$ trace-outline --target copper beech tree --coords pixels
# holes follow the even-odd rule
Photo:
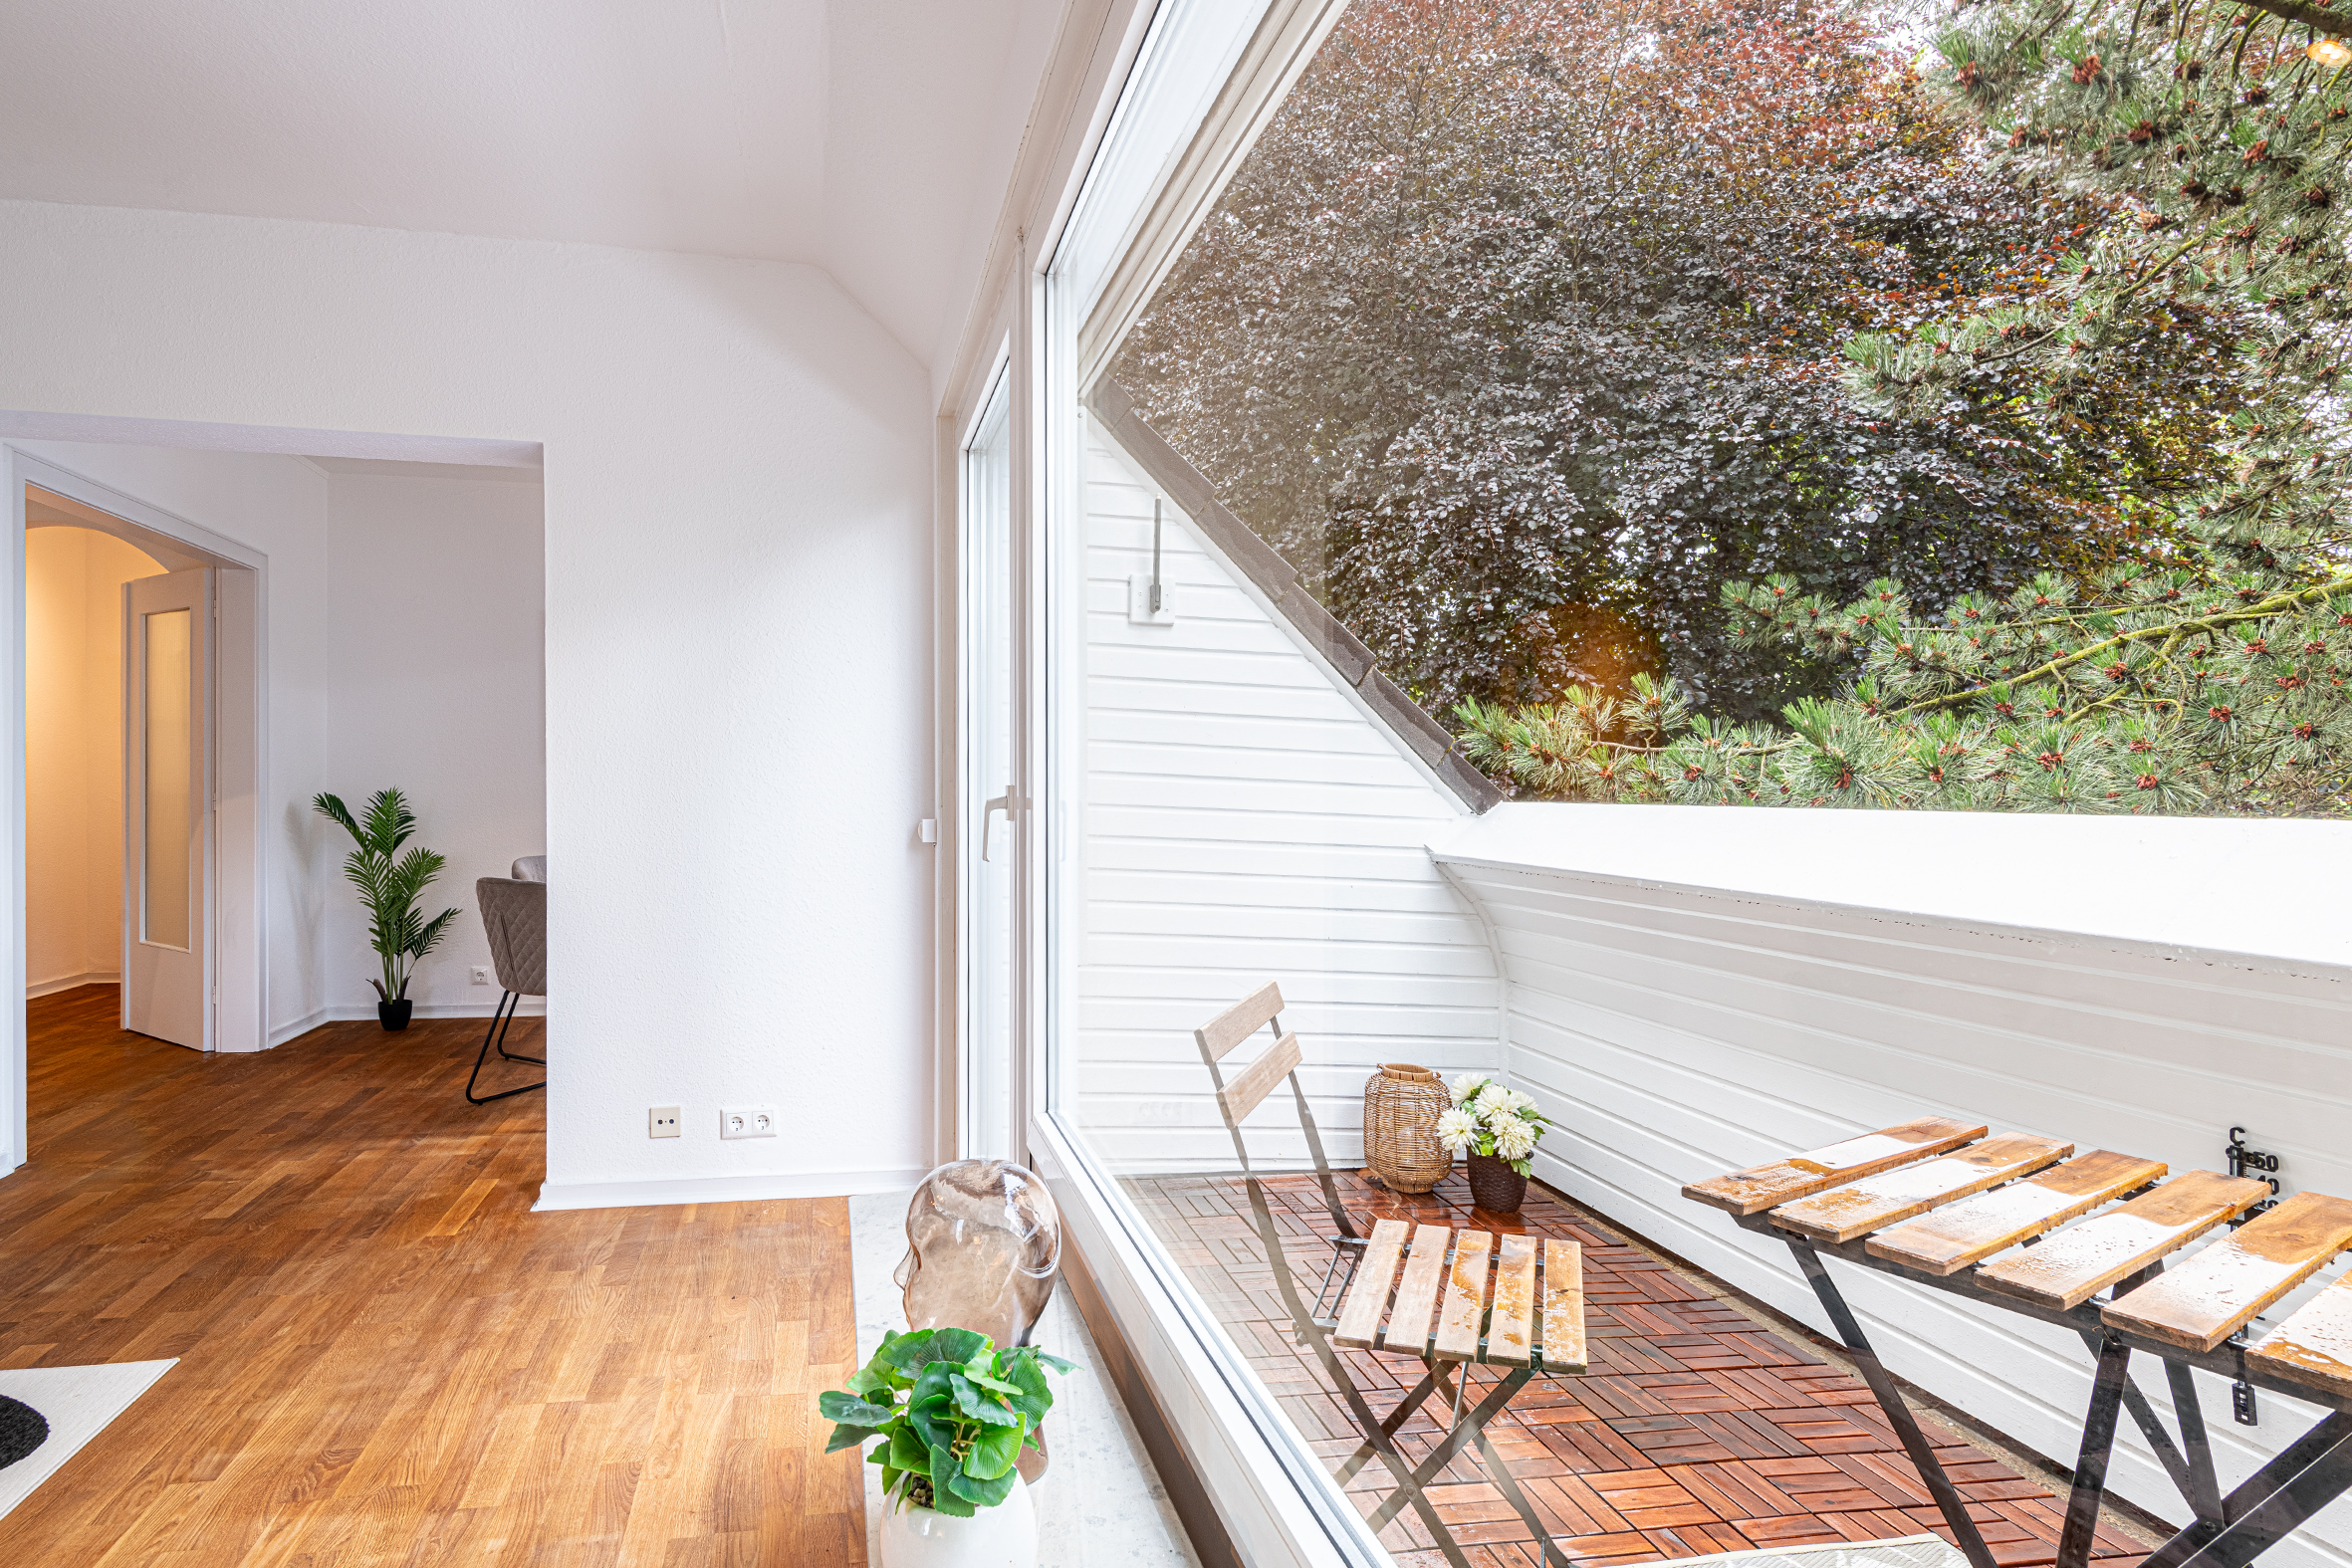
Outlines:
[[[1776,722],[1730,726],[1704,715],[1672,684],[1640,683],[1623,702],[1581,690],[1550,706],[1462,705],[1469,745],[1489,767],[1535,792],[1572,797],[1773,803],[2159,811],[2343,811],[2352,776],[2352,588],[2341,504],[2348,448],[2335,386],[2346,351],[2344,214],[2352,133],[2352,51],[2326,7],[2234,4],[2085,6],[2053,0],[1992,0],[1942,13],[1926,87],[1996,174],[2047,184],[2106,212],[2043,287],[1980,299],[1916,324],[1854,335],[1845,389],[1858,406],[1925,423],[1982,421],[2026,390],[2051,415],[2088,417],[2140,377],[2154,334],[2234,323],[2223,473],[2184,494],[2154,488],[2131,504],[2153,522],[2131,560],[2041,573],[2014,591],[1922,604],[1893,579],[1837,604],[1777,575],[1724,589],[1726,634],[1843,672],[1835,696],[1789,704]]]
[[[1891,576],[1932,616],[1970,594],[2004,594],[2047,568],[2088,570],[2165,554],[2181,504],[2228,474],[2217,440],[2244,400],[2237,359],[2249,310],[2238,294],[2119,295],[2107,306],[2111,340],[2134,373],[2074,373],[2053,399],[2051,355],[1985,356],[1975,382],[1950,385],[1929,338],[1952,323],[2027,308],[2054,316],[2078,281],[2069,269],[2117,224],[2116,197],[2073,181],[2040,141],[2031,167],[1998,163],[1983,150],[1982,110],[1950,113],[1908,58],[1868,16],[1786,0],[1355,0],[1189,246],[1111,368],[1149,418],[1424,705],[1521,704],[1655,674],[1712,723],[1766,720],[1794,697],[1832,698],[1851,655],[1740,632],[1721,610],[1725,586],[1778,572],[1792,594],[1842,601]],[[1856,369],[1887,382],[1885,395],[1857,396]]]

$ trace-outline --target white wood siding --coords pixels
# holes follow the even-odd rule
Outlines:
[[[2239,1123],[2254,1146],[2282,1154],[2286,1186],[2352,1195],[2352,972],[2340,968],[1806,902],[1501,861],[1512,814],[1582,806],[1506,806],[1476,824],[1479,850],[1438,849],[1496,925],[1508,975],[1508,1073],[1561,1123],[1537,1158],[1537,1175],[1723,1279],[1825,1331],[1827,1323],[1785,1250],[1679,1197],[1681,1184],[1932,1111],[2165,1160],[2177,1171],[2220,1168],[2228,1128]],[[2088,1397],[2090,1360],[2079,1339],[1832,1261],[1876,1346],[1894,1370],[2027,1446],[2070,1465]],[[2317,1417],[2317,1409],[2262,1394],[2257,1429],[2232,1425],[2227,1384],[2200,1376],[2227,1487]],[[2175,1522],[2188,1512],[2128,1422],[2119,1436],[2115,1485],[2133,1499]],[[2352,1506],[2340,1501],[2269,1559],[2286,1564],[2352,1563]],[[2018,865],[2019,878],[2099,875],[2098,865]],[[2169,1409],[2160,1369],[2135,1360],[2136,1378],[2155,1403]]]
[[[1088,421],[1083,806],[1075,843],[1083,905],[1075,1004],[1078,1112],[1101,1154],[1123,1171],[1230,1167],[1234,1161],[1191,1030],[1270,979],[1280,983],[1306,1056],[1300,1075],[1334,1161],[1361,1159],[1361,1087],[1377,1061],[1407,1060],[1447,1071],[1499,1065],[1498,980],[1485,929],[1433,864],[1424,844],[1464,810],[1164,497],[1163,580],[1173,585],[1174,625],[1133,625],[1126,616],[1129,574],[1149,571],[1153,487]],[[1255,1158],[1303,1159],[1293,1100],[1278,1090],[1247,1123]]]

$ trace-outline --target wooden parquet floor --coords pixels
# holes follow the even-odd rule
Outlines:
[[[1946,1532],[1921,1480],[1864,1385],[1661,1263],[1589,1214],[1533,1187],[1517,1220],[1473,1210],[1460,1169],[1426,1199],[1402,1198],[1351,1173],[1340,1180],[1342,1201],[1365,1232],[1378,1216],[1575,1238],[1584,1249],[1590,1372],[1535,1380],[1488,1427],[1498,1453],[1569,1552],[1589,1564],[1626,1564],[1726,1551]],[[1334,1474],[1361,1439],[1309,1350],[1296,1344],[1238,1176],[1131,1177],[1126,1186],[1192,1281]],[[2053,1563],[2064,1501],[1923,1414],[1922,1421],[2002,1568]],[[1477,1568],[1539,1568],[1529,1533],[1469,1450],[1430,1488],[1431,1499]],[[1302,1299],[1312,1300],[1334,1228],[1311,1175],[1276,1177],[1267,1182]],[[1419,1360],[1367,1351],[1340,1353],[1375,1415],[1391,1412],[1423,1371]],[[1381,1537],[1402,1568],[1439,1568],[1445,1561],[1409,1509]],[[1451,1415],[1431,1402],[1399,1434],[1399,1448],[1418,1463],[1439,1440]],[[2102,1526],[2093,1553],[2101,1568],[2135,1568],[2147,1549]],[[1368,1517],[1394,1486],[1375,1459],[1347,1487]],[[1494,1378],[1475,1368],[1471,1399]]]
[[[470,1107],[461,1094],[481,1023],[427,1020],[392,1035],[370,1022],[329,1025],[268,1053],[208,1057],[118,1030],[115,989],[91,987],[30,1004],[30,1164],[0,1182],[0,1368],[180,1358],[150,1391],[0,1523],[0,1564],[53,1568],[327,1568],[331,1565],[659,1565],[664,1568],[862,1564],[864,1509],[856,1456],[824,1456],[814,1395],[845,1378],[855,1357],[847,1210],[841,1199],[530,1215],[543,1170],[544,1095]],[[540,1024],[517,1022],[513,1048],[539,1055]]]

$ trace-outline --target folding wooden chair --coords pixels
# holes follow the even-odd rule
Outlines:
[[[1360,1235],[1341,1204],[1310,1108],[1295,1073],[1303,1057],[1296,1036],[1282,1029],[1280,987],[1272,983],[1195,1032],[1242,1169],[1270,1266],[1300,1341],[1310,1347],[1366,1439],[1337,1476],[1342,1485],[1376,1455],[1398,1484],[1369,1522],[1382,1529],[1407,1505],[1413,1508],[1450,1564],[1468,1568],[1468,1560],[1423,1490],[1468,1444],[1475,1443],[1492,1480],[1541,1543],[1544,1561],[1570,1567],[1485,1435],[1485,1426],[1537,1371],[1582,1371],[1584,1364],[1580,1249],[1572,1242],[1507,1236],[1501,1251],[1502,1268],[1489,1274],[1495,1254],[1489,1232],[1423,1225],[1414,1232],[1400,1221],[1382,1220],[1369,1239]],[[1240,1123],[1287,1077],[1323,1195],[1337,1231],[1315,1302],[1309,1307],[1293,1277],[1280,1232],[1258,1176],[1252,1170]],[[1333,1346],[1414,1354],[1427,1373],[1385,1421],[1374,1416]],[[1455,1411],[1453,1430],[1418,1467],[1396,1449],[1394,1435],[1433,1394],[1445,1397]],[[1501,1364],[1512,1370],[1465,1418],[1461,1409],[1470,1361]],[[1272,1028],[1275,1042],[1227,1083],[1219,1063],[1261,1028]],[[1335,1287],[1342,1294],[1331,1316],[1324,1313]]]

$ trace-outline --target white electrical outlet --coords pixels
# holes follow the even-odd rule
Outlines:
[[[677,1106],[649,1107],[649,1138],[675,1138],[681,1136],[682,1108]]]
[[[722,1111],[720,1136],[725,1139],[772,1137],[777,1135],[777,1118],[774,1106],[725,1107]]]
[[[492,969],[487,966],[474,966],[471,970],[471,984],[478,986],[489,986],[492,982]]]

